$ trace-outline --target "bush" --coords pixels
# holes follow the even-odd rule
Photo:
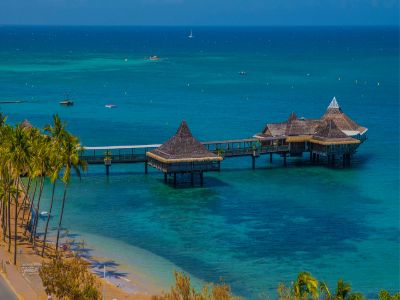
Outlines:
[[[175,279],[175,285],[171,287],[171,291],[160,296],[154,296],[151,300],[241,300],[241,298],[232,295],[231,290],[229,286],[222,282],[219,284],[208,284],[204,286],[200,292],[196,292],[192,286],[191,288],[190,276],[188,275],[177,272],[174,273]]]
[[[97,279],[94,274],[92,274],[88,268],[88,263],[87,263],[77,256],[75,256],[71,259],[64,259],[59,256],[48,262],[44,262],[42,266],[39,270],[39,275],[45,288],[47,294],[55,295],[59,299],[90,300],[95,300],[100,299],[99,285]]]

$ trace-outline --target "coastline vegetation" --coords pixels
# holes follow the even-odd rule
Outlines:
[[[59,299],[90,300],[96,300],[101,298],[100,287],[97,277],[89,270],[89,263],[85,261],[77,255],[75,255],[69,259],[62,258],[62,255],[58,255],[47,262],[44,262],[39,270],[39,275],[45,288],[47,294],[56,296]]]
[[[83,150],[78,139],[66,130],[66,124],[61,121],[58,115],[53,116],[53,124],[41,129],[34,127],[26,121],[13,126],[6,123],[7,118],[0,113],[0,196],[1,230],[3,242],[8,244],[8,253],[13,252],[13,264],[17,264],[18,245],[27,240],[31,243],[36,252],[44,256],[46,247],[49,246],[47,240],[50,218],[52,214],[56,184],[62,182],[64,189],[58,223],[55,253],[59,250],[59,243],[68,186],[73,171],[80,177],[82,171],[86,170],[86,164],[80,158],[80,154]],[[46,219],[45,231],[42,241],[37,235],[41,203],[44,187],[49,181],[52,186],[52,195],[49,209],[45,215]],[[21,177],[26,177],[26,187],[22,181]],[[54,250],[49,252],[54,255]],[[13,251],[10,250],[13,243]]]
[[[338,280],[335,292],[331,292],[326,283],[315,278],[308,272],[300,272],[294,282],[287,286],[281,282],[277,288],[278,300],[363,300],[367,298],[359,292],[352,292],[351,285],[341,279]],[[170,291],[162,294],[161,296],[154,296],[151,300],[240,300],[243,299],[232,294],[230,286],[222,282],[219,284],[206,284],[198,293],[191,285],[190,276],[183,273],[175,272],[175,285],[171,287]],[[400,300],[400,292],[392,295],[387,290],[380,290],[378,297],[379,300]],[[271,299],[266,296],[260,298]]]

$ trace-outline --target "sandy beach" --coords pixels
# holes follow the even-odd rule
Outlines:
[[[36,243],[36,250],[29,241],[28,237],[24,235],[24,230],[21,225],[22,215],[20,212],[18,225],[18,246],[17,265],[13,265],[13,247],[11,247],[11,252],[8,252],[8,244],[1,240],[0,245],[0,264],[1,275],[11,288],[17,295],[19,299],[47,299],[47,295],[40,279],[38,271],[43,261],[49,260],[46,256],[43,259],[40,254],[42,242],[38,239]],[[64,255],[69,256],[78,251],[83,258],[90,263],[92,272],[98,275],[102,294],[108,299],[121,299],[144,300],[151,299],[152,292],[149,285],[126,272],[120,265],[115,263],[104,257],[98,257],[90,255],[84,248],[79,249],[73,246]],[[45,252],[54,251],[53,244],[51,240]],[[19,201],[22,204],[24,194],[21,194]],[[10,227],[14,228],[14,222],[12,218]],[[104,280],[104,266],[106,266],[106,275]],[[15,209],[15,205],[11,205],[11,212]]]

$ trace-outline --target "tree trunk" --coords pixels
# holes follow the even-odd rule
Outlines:
[[[28,184],[25,192],[24,197],[22,204],[18,213],[19,214],[21,209],[23,209],[23,215],[25,214],[26,208],[26,201],[29,195],[29,191],[31,183],[31,178],[28,179]]]
[[[11,191],[9,191],[8,198],[7,216],[8,234],[8,252],[11,252],[11,208],[10,210],[11,202]]]
[[[15,202],[14,223],[15,221],[14,226],[14,265],[16,265],[17,259],[17,250],[18,228],[17,224],[18,218],[18,211],[19,193],[19,178],[17,178],[16,183],[16,195]]]
[[[49,223],[52,210],[53,203],[54,199],[55,188],[56,186],[56,182],[54,182],[53,185],[51,201],[49,210],[46,223],[44,235],[43,241],[42,250],[41,256],[43,257],[44,255],[44,251],[46,243],[47,234],[48,228]]]
[[[62,203],[61,213],[60,215],[59,222],[57,230],[56,248],[56,253],[58,253],[59,238],[60,234],[61,227],[63,215],[65,203],[66,197],[68,183],[64,183],[64,191]]]
[[[36,178],[35,183],[35,185],[33,195],[31,198],[31,201],[29,211],[27,222],[24,233],[25,236],[26,234],[27,228],[31,218],[29,218],[29,214],[31,217],[31,214],[35,198],[37,189],[38,182]],[[23,217],[22,221],[24,224],[25,216],[25,211]]]
[[[39,216],[40,202],[41,200],[44,183],[44,178],[42,175],[41,180],[39,192],[37,204],[37,206],[35,210],[35,214],[34,225],[31,237],[31,240],[33,237],[33,246],[35,249],[36,239],[36,235],[38,222]]]
[[[6,196],[5,198],[6,193],[7,192],[5,192],[3,196],[2,203],[2,222],[3,238],[3,242],[5,242],[6,234],[6,228],[7,230],[6,223],[6,212],[7,214],[6,207]],[[6,191],[7,190],[5,188],[4,191]]]
[[[6,240],[6,230],[4,224],[6,209],[5,202],[6,204],[6,200],[7,199],[3,198],[1,200],[1,228],[3,235],[3,242],[7,241]]]

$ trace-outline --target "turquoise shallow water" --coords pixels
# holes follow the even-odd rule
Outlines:
[[[70,130],[80,137],[84,145],[104,145],[160,143],[173,134],[182,119],[186,119],[194,134],[202,140],[248,137],[261,130],[265,123],[285,120],[293,110],[300,116],[317,117],[323,114],[332,97],[336,96],[344,111],[360,124],[369,128],[367,142],[360,147],[352,167],[347,169],[312,166],[291,158],[287,169],[277,156],[271,166],[266,158],[257,159],[257,171],[250,170],[250,159],[224,160],[222,173],[206,175],[205,188],[174,189],[164,185],[160,174],[155,171],[144,177],[143,166],[112,166],[111,178],[104,177],[104,167],[92,167],[82,180],[73,179],[66,208],[65,225],[95,248],[107,243],[104,252],[119,262],[138,265],[141,273],[153,277],[162,287],[170,284],[172,268],[181,268],[200,280],[215,281],[223,277],[238,294],[255,300],[262,292],[274,297],[277,283],[292,281],[298,272],[306,270],[333,285],[339,277],[348,280],[356,290],[366,293],[370,298],[381,288],[400,290],[399,259],[399,84],[398,28],[194,28],[195,39],[187,40],[187,28],[17,27],[0,27],[0,100],[27,100],[21,104],[2,104],[0,109],[9,116],[10,122],[19,122],[26,118],[39,127],[51,121],[51,115],[56,112],[68,121]],[[76,104],[73,108],[62,108],[57,103],[69,91]],[[162,57],[157,63],[145,60],[150,54]],[[104,109],[106,103],[118,104],[117,110]],[[238,76],[240,70],[247,70],[247,76]]]

